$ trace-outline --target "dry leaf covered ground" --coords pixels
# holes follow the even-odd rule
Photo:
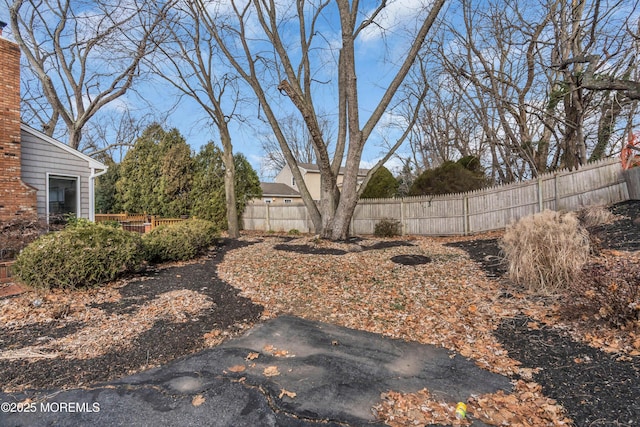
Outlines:
[[[339,244],[306,237],[249,234],[196,262],[153,269],[140,277],[123,280],[98,289],[70,293],[56,292],[47,295],[30,292],[0,301],[0,383],[5,391],[33,388],[75,387],[135,372],[214,345],[244,330],[258,320],[288,314],[448,348],[474,360],[478,366],[513,378],[514,392],[469,397],[466,420],[455,420],[455,402],[435,402],[427,389],[409,395],[390,389],[374,409],[381,420],[391,425],[424,425],[433,423],[467,425],[475,418],[491,425],[534,426],[573,425],[636,425],[640,416],[640,324],[623,330],[563,320],[564,300],[557,298],[539,298],[501,278],[502,268],[496,260],[498,232],[482,236],[450,238],[409,237],[393,239],[362,238]],[[638,257],[640,229],[631,222],[640,215],[640,202],[620,204],[624,218],[602,230],[604,245],[618,249],[602,251],[602,257]],[[606,235],[615,236],[607,244]]]

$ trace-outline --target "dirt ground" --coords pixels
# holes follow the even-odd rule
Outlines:
[[[150,267],[143,274],[95,289],[72,292],[37,293],[32,291],[0,300],[0,381],[3,391],[81,387],[143,370],[215,345],[242,332],[260,320],[290,314],[405,339],[434,344],[455,350],[487,369],[509,376],[522,390],[506,400],[493,399],[475,407],[477,415],[492,405],[516,406],[514,418],[532,417],[537,405],[546,409],[547,421],[559,426],[569,417],[575,426],[640,425],[640,356],[633,343],[640,343],[640,330],[612,331],[600,324],[576,325],[560,321],[557,313],[563,301],[535,298],[507,283],[497,244],[500,232],[480,236],[457,238],[354,239],[343,244],[331,244],[308,237],[247,235],[239,240],[229,241],[196,262]],[[590,231],[599,238],[601,248],[637,255],[640,244],[640,202],[626,202],[610,207],[621,219]],[[394,425],[410,424],[410,411],[426,407],[423,397],[394,395],[392,403],[378,409],[382,420]],[[482,418],[486,422],[499,419],[496,414]],[[537,425],[516,422],[510,425]]]

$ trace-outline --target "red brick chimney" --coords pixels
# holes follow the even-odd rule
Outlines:
[[[28,220],[37,218],[36,195],[36,189],[24,183],[21,178],[21,143],[20,100],[20,51],[18,45],[0,36],[0,223],[23,219]]]

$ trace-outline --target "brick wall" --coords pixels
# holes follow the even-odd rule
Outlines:
[[[37,216],[36,203],[36,190],[21,181],[20,144],[20,50],[16,44],[0,36],[0,223],[20,219],[32,219]]]

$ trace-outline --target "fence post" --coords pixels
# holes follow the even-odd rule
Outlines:
[[[558,174],[556,173],[554,173],[554,191],[555,207],[555,211],[558,211],[559,209],[560,200],[558,190]]]
[[[538,192],[538,202],[539,212],[542,212],[544,207],[543,204],[543,194],[542,183],[542,179],[539,175],[537,180]]]
[[[270,220],[270,214],[269,207],[270,203],[265,202],[266,214],[265,229],[266,227],[265,232],[268,232],[270,229],[271,231]]]
[[[401,235],[405,236],[406,230],[405,217],[405,213],[404,208],[405,210],[404,202],[404,198],[400,198],[400,202],[401,230]]]
[[[466,235],[465,236],[469,234],[469,223],[468,200],[468,196],[463,197],[463,235]]]

